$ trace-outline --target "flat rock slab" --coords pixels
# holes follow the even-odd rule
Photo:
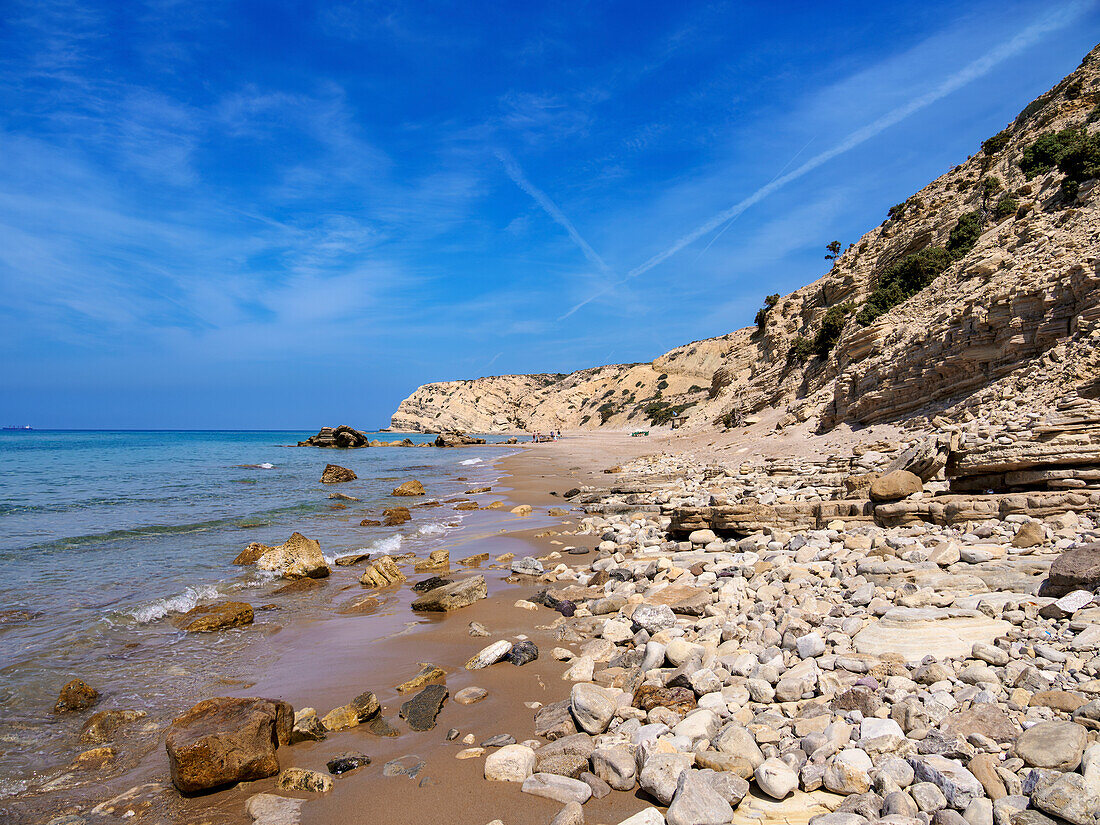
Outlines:
[[[487,586],[484,576],[476,576],[432,589],[415,600],[412,604],[412,610],[442,612],[462,608],[487,597]]]
[[[964,658],[969,655],[975,642],[991,643],[994,639],[1007,633],[1013,626],[1007,621],[991,619],[975,611],[953,611],[930,608],[909,608],[897,607],[891,609],[880,619],[857,633],[853,640],[856,652],[875,655],[899,654],[910,664],[917,664],[932,650],[938,658]]]
[[[437,717],[449,693],[445,685],[434,684],[427,687],[407,702],[403,703],[400,710],[401,717],[405,719],[414,731],[427,731],[435,727]]]
[[[732,825],[805,825],[814,817],[832,812],[842,804],[847,797],[825,791],[817,791],[809,793],[795,791],[783,800],[777,801],[758,792],[753,788],[735,810],[731,821]]]

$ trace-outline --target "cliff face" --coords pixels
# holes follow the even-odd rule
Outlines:
[[[774,302],[762,325],[676,348],[650,363],[599,367],[564,375],[502,376],[424,385],[401,404],[391,420],[394,429],[424,431],[454,428],[484,432],[530,429],[625,428],[647,430],[681,411],[691,428],[727,426],[771,408],[785,413],[785,421],[816,419],[824,429],[842,422],[861,424],[961,410],[975,392],[1029,393],[1035,403],[1098,380],[1092,369],[1094,348],[1083,343],[1100,320],[1100,156],[1100,46],[1065,80],[1025,108],[1012,124],[985,143],[980,151],[891,210],[891,217],[844,251],[824,277]],[[888,284],[912,284],[915,272],[925,285],[909,298],[890,307]],[[1085,137],[1067,137],[1066,128],[1078,129]],[[882,312],[871,319],[870,305]]]

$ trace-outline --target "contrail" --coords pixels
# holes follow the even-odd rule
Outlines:
[[[624,277],[614,284],[608,285],[566,312],[559,320],[568,317],[592,301],[625,282],[649,271],[691,244],[791,182],[798,179],[832,159],[858,146],[911,115],[986,74],[999,63],[1023,50],[1048,33],[1066,25],[1086,8],[1093,4],[1093,0],[1082,0],[1041,22],[1035,23],[946,79],[933,89],[853,132],[838,144],[820,153],[785,175],[774,179],[741,201],[713,217],[676,241],[669,247],[628,272]]]
[[[570,237],[581,250],[587,259],[595,265],[605,274],[610,274],[610,269],[603,260],[578,232],[570,220],[548,196],[529,181],[514,159],[504,151],[497,151],[497,156],[504,166],[509,176],[517,186],[535,200],[544,211],[557,223],[564,228]]]

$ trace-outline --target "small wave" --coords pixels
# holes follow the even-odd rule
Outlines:
[[[172,613],[185,613],[204,601],[216,598],[220,593],[214,585],[203,585],[196,587],[188,587],[182,593],[169,597],[162,598],[133,608],[124,612],[139,623],[144,624],[163,618]]]
[[[483,460],[480,458],[471,458],[460,462],[461,466],[462,465],[470,466],[480,464]]]
[[[399,550],[403,540],[403,536],[399,534],[395,534],[373,542],[369,548],[362,548],[367,552],[385,555],[391,555]]]
[[[446,530],[446,526],[445,524],[434,522],[421,525],[417,531],[417,535],[424,536],[443,534]]]

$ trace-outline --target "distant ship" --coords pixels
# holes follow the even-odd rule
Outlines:
[[[24,425],[22,426],[4,426],[2,429],[5,431],[29,431],[34,429],[29,425]]]

